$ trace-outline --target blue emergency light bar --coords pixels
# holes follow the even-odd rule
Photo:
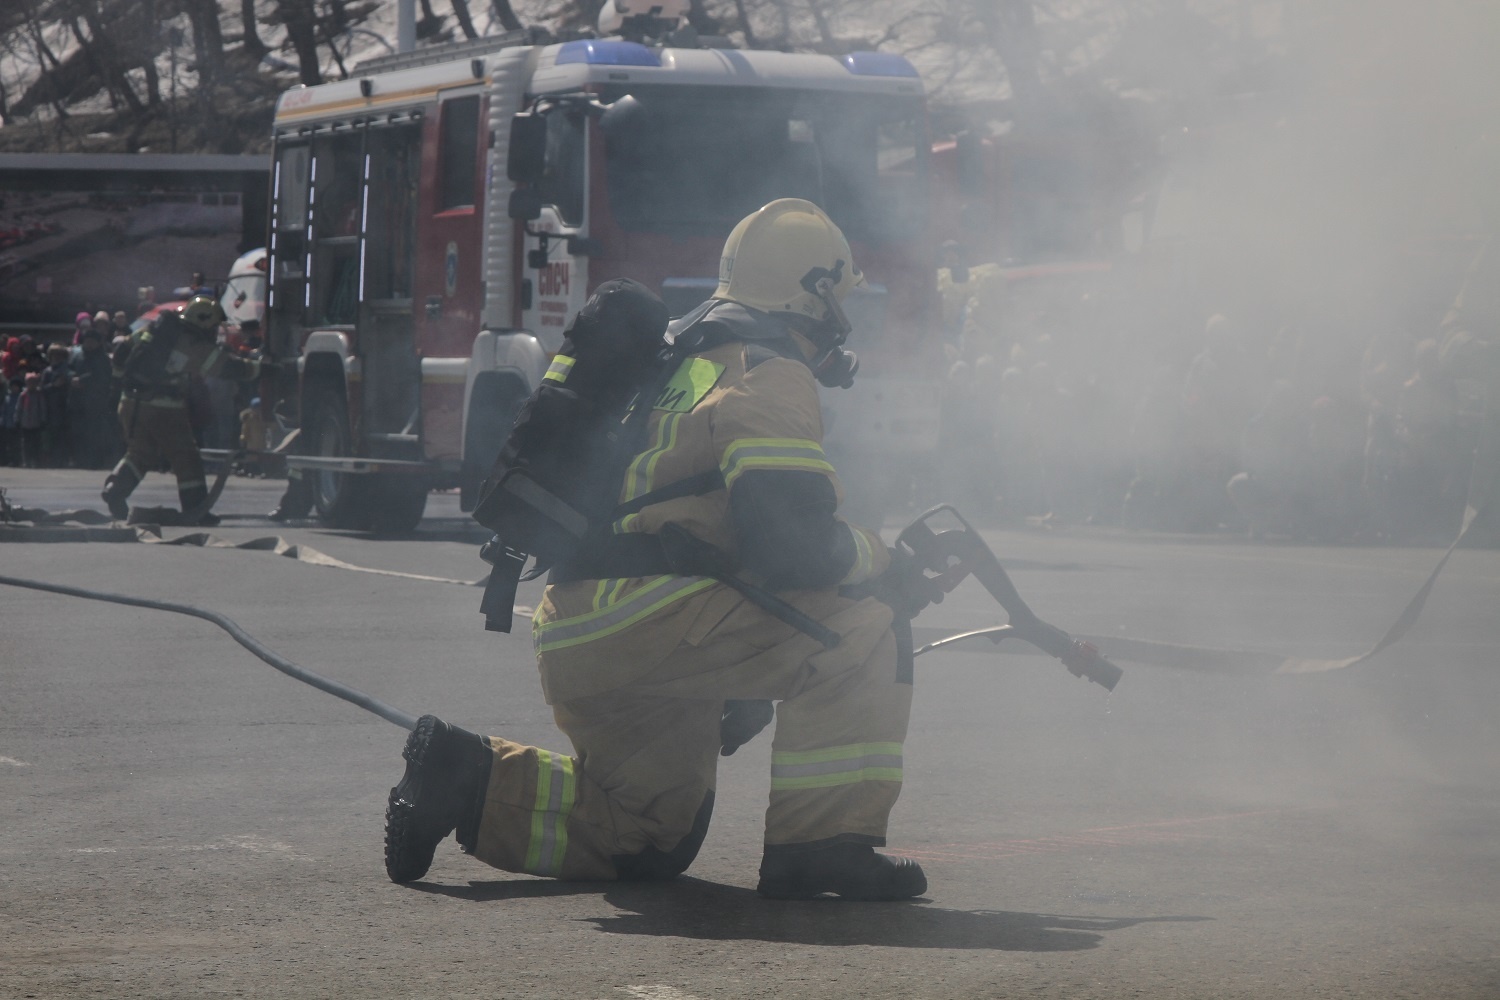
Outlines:
[[[585,63],[591,65],[601,65],[661,67],[660,55],[651,49],[638,43],[620,40],[575,40],[563,44],[557,54],[555,64]]]
[[[919,78],[919,73],[902,55],[875,51],[860,51],[846,54],[842,60],[846,69],[854,75],[867,76],[900,77]]]

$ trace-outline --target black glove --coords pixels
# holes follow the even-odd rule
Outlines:
[[[876,580],[878,596],[895,610],[898,616],[909,620],[914,618],[930,604],[941,603],[944,595],[934,580],[926,577],[922,566],[912,554],[901,548],[890,548],[890,567]]]
[[[774,719],[774,707],[770,700],[730,700],[725,702],[720,728],[721,756],[730,756],[741,746],[748,742],[764,729]]]

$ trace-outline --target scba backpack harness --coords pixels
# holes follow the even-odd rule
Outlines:
[[[572,558],[586,540],[618,515],[615,500],[626,465],[642,439],[652,405],[639,405],[664,393],[681,361],[681,353],[665,341],[669,312],[659,298],[635,281],[619,279],[603,283],[571,322],[559,354],[521,412],[481,492],[473,517],[496,534],[480,552],[493,565],[481,607],[489,631],[510,632],[516,586],[521,579],[534,579]],[[666,498],[659,492],[640,497],[631,506],[637,509]],[[536,559],[531,571],[522,576],[528,558]]]
[[[719,366],[693,356],[732,340],[745,341],[750,368],[774,357],[800,357],[784,329],[763,314],[728,301],[709,300],[669,326],[665,305],[644,286],[624,278],[602,283],[570,325],[561,351],[519,417],[482,489],[473,517],[495,533],[480,553],[492,566],[481,607],[489,631],[510,632],[517,584],[550,572],[552,582],[668,574],[710,576],[735,588],[760,606],[831,647],[838,636],[772,594],[737,577],[728,555],[671,525],[659,535],[613,534],[609,527],[618,519],[667,500],[710,493],[725,486],[719,468],[681,479],[623,503],[616,501],[626,468],[642,447],[652,410],[689,411],[714,387]]]
[[[179,317],[165,312],[158,320],[138,335],[123,358],[120,368],[124,391],[133,396],[163,391],[183,373],[189,360],[187,354],[178,349],[178,342],[194,333]]]

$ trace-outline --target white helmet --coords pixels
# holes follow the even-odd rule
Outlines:
[[[801,316],[819,325],[843,320],[838,305],[855,285],[863,284],[863,276],[853,261],[848,242],[836,224],[816,205],[803,199],[787,198],[773,201],[740,221],[727,239],[720,260],[719,284],[713,296],[766,312]]]

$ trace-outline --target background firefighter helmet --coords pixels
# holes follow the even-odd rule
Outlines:
[[[832,296],[841,302],[853,287],[864,282],[843,233],[821,209],[807,200],[787,198],[773,201],[740,221],[728,237],[721,257],[719,284],[713,296],[766,312],[802,316],[820,324],[833,318],[823,296],[807,286],[825,274],[834,278]]]
[[[204,332],[210,333],[215,332],[217,328],[226,318],[224,311],[214,299],[206,295],[194,295],[179,311],[179,316],[184,322]]]

